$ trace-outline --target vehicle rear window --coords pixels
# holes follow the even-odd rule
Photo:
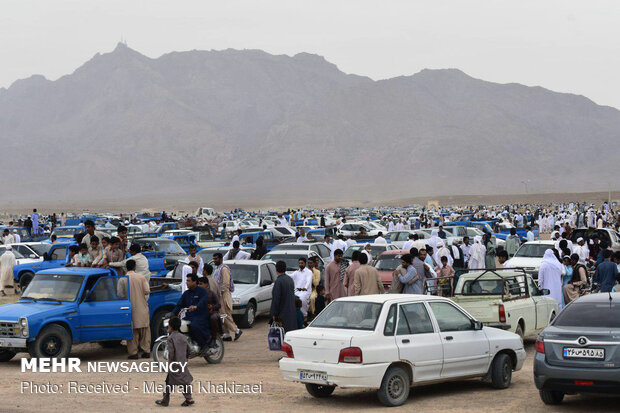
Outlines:
[[[319,315],[310,325],[310,327],[331,328],[363,330],[374,330],[381,312],[382,304],[356,301],[335,301],[323,310]]]
[[[553,325],[557,327],[591,327],[614,328],[620,328],[620,303],[580,303],[576,302],[566,307],[554,320]]]
[[[547,249],[552,249],[554,246],[547,244],[523,244],[516,253],[514,257],[522,257],[543,258],[544,254]]]

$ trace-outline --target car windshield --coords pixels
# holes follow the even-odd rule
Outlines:
[[[364,246],[365,245],[353,245],[355,246],[348,247],[346,251],[344,252],[343,257],[349,259],[351,259],[354,251],[361,251]]]
[[[285,234],[292,235],[293,233],[290,229],[283,227],[274,227],[274,229],[280,233]]]
[[[542,258],[546,250],[552,248],[552,246],[547,244],[523,244],[516,253],[514,257],[523,257],[538,258]]]
[[[12,251],[16,259],[21,259],[25,258],[23,255],[16,250],[14,249],[12,249]],[[7,251],[5,247],[1,247],[3,248],[0,248],[0,256],[4,254]]]
[[[287,251],[294,250],[306,250],[310,248],[310,245],[286,245],[280,244],[275,246],[274,246],[273,250]]]
[[[55,235],[58,237],[72,237],[75,233],[76,235],[77,229],[75,228],[57,228],[53,230],[53,235]]]
[[[380,255],[374,267],[380,271],[392,271],[396,269],[401,263],[401,255],[391,254],[384,255]]]
[[[270,260],[274,262],[280,261],[284,261],[286,264],[286,271],[295,271],[299,269],[299,258],[307,258],[307,256],[299,254],[300,255],[294,254],[295,255],[287,254],[288,255],[280,254],[273,254],[267,253],[261,260]]]
[[[559,327],[585,327],[612,328],[616,329],[620,327],[620,303],[616,302],[603,302],[597,303],[585,302],[583,303],[575,302],[564,309],[555,319],[552,326]]]
[[[75,301],[82,284],[83,276],[78,275],[38,274],[32,280],[22,295],[22,299],[31,298],[38,300],[54,300],[70,302]]]
[[[42,256],[51,249],[52,244],[27,244],[29,248],[31,248],[37,255]]]
[[[366,330],[371,331],[375,329],[381,310],[382,304],[376,303],[353,301],[334,301],[319,314],[308,327]]]
[[[156,247],[157,251],[164,251],[168,254],[179,255],[186,255],[185,251],[182,249],[176,241],[169,240],[165,241],[161,240],[159,241],[153,241]]]
[[[245,265],[231,264],[233,265],[228,265],[229,267],[235,284],[256,284],[258,280],[258,267],[253,265]]]

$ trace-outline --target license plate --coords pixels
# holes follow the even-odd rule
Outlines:
[[[563,350],[563,357],[566,358],[596,359],[601,360],[605,358],[605,349],[587,348],[573,348],[565,347]]]
[[[299,373],[300,380],[306,382],[327,383],[328,377],[327,373],[325,372],[302,370]]]

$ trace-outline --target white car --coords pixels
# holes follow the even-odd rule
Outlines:
[[[15,247],[12,251],[15,256],[16,260],[16,265],[26,264],[30,264],[43,261],[42,260],[42,258],[38,257],[33,258],[29,256],[31,255],[26,256],[22,255]],[[4,254],[6,251],[6,246],[2,245],[0,245],[0,256]]]
[[[45,253],[51,249],[52,244],[48,243],[38,242],[24,242],[20,243],[15,243],[11,244],[14,252],[16,251],[20,253],[23,257],[40,261],[43,261]]]
[[[330,303],[312,322],[307,328],[286,333],[282,349],[287,354],[278,362],[284,380],[304,383],[308,392],[315,397],[328,397],[336,387],[377,389],[378,399],[387,406],[398,406],[406,402],[410,391],[410,387],[464,378],[478,377],[490,381],[494,388],[504,389],[510,386],[512,372],[522,368],[526,355],[520,337],[513,333],[484,326],[456,304],[444,297],[420,295],[386,294],[341,298]]]
[[[229,267],[234,280],[235,288],[234,292],[232,293],[233,315],[242,328],[251,328],[254,324],[256,316],[269,313],[271,308],[273,281],[274,282],[277,276],[274,262],[250,260],[232,260],[223,262]]]
[[[228,221],[223,221],[219,224],[218,229],[218,234],[221,233],[224,228],[224,224],[225,226],[225,231],[226,235],[232,237],[232,234],[236,232],[239,228],[239,224],[237,221],[227,220]]]
[[[391,240],[388,242],[398,248],[403,248],[404,244],[409,240],[409,234],[418,234],[420,240],[428,239],[430,238],[430,234],[422,230],[418,229],[419,230],[403,230],[388,232],[385,238]]]
[[[282,243],[274,246],[271,251],[275,252],[297,250],[309,250],[313,251],[318,254],[326,265],[332,261],[331,256],[331,250],[329,246],[324,242],[305,242],[301,243],[293,242],[288,243]]]
[[[376,237],[380,231],[370,226],[365,222],[355,222],[351,223],[347,222],[348,223],[341,224],[337,227],[338,233],[343,235],[348,238],[349,237],[358,236],[363,228],[367,236],[372,237]]]
[[[547,249],[553,249],[555,246],[555,241],[549,240],[540,240],[536,241],[527,242],[521,245],[513,257],[504,263],[504,268],[522,268],[536,280],[538,277],[538,273],[544,254]]]
[[[264,255],[261,260],[274,262],[283,261],[286,263],[286,273],[290,275],[299,269],[299,259],[303,257],[307,260],[308,258],[315,257],[319,257],[319,268],[322,273],[325,267],[325,263],[321,257],[314,251],[306,249],[299,249],[297,250],[273,250]]]

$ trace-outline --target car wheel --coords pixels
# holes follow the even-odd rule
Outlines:
[[[329,397],[333,392],[335,390],[335,386],[323,385],[309,383],[305,383],[306,389],[311,396],[318,398],[322,398]]]
[[[524,342],[524,332],[522,327],[521,324],[519,324],[516,329],[515,334],[519,335],[522,345]]]
[[[256,305],[253,301],[249,301],[247,306],[246,311],[240,323],[241,327],[244,328],[251,328],[255,322],[256,314]]]
[[[549,323],[551,323],[555,318],[556,317],[556,313],[554,312],[553,311],[550,317]]]
[[[22,293],[24,292],[26,288],[32,280],[35,274],[29,271],[28,271],[23,273],[22,273],[19,279],[19,281],[20,289]]]
[[[499,354],[494,358],[491,368],[491,382],[493,387],[497,389],[504,389],[508,388],[511,382],[512,374],[512,362],[510,358],[507,354]]]
[[[0,350],[0,362],[7,362],[11,360],[16,354],[16,353],[10,350]]]
[[[65,328],[55,323],[44,328],[33,342],[28,343],[28,350],[32,358],[65,358],[70,354],[72,343],[71,337]]]
[[[391,407],[398,406],[404,404],[409,395],[410,389],[410,381],[408,373],[404,369],[394,366],[389,368],[388,369],[383,378],[380,389],[377,392],[378,399],[383,405]]]
[[[560,404],[563,400],[565,394],[563,392],[557,391],[544,390],[540,390],[539,394],[541,399],[545,404],[550,405],[556,405]]]

